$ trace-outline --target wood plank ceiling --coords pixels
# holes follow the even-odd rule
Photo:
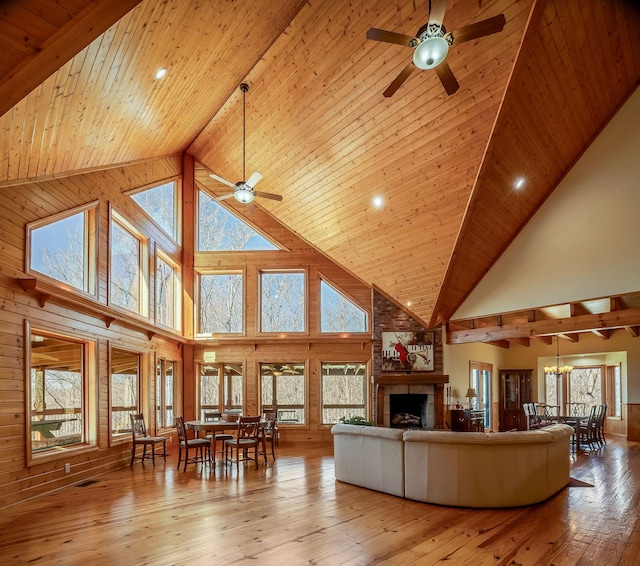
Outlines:
[[[258,189],[283,195],[282,203],[259,198],[258,204],[320,251],[430,325],[446,321],[640,81],[640,15],[634,2],[621,0],[450,0],[443,21],[449,31],[503,13],[507,22],[501,33],[453,46],[447,60],[461,87],[448,97],[434,71],[414,72],[391,99],[381,94],[412,57],[410,48],[365,39],[371,26],[412,35],[428,20],[429,0],[389,0],[305,2],[301,0],[201,2],[194,0],[103,0],[33,0],[0,5],[0,93],[7,93],[0,121],[0,187],[189,151],[207,169],[235,182],[242,176],[242,97],[238,84],[247,81],[247,175],[257,169],[265,176]],[[512,191],[516,176],[527,175],[527,191]],[[63,37],[73,37],[76,55],[59,48]],[[227,188],[211,180],[209,190],[225,193]],[[169,71],[162,81],[153,77],[161,66]],[[378,210],[371,201],[378,194],[385,202]],[[532,335],[529,327],[519,337]]]

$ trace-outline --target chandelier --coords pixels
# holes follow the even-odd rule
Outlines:
[[[567,365],[560,365],[559,346],[559,337],[560,336],[556,335],[556,366],[544,366],[544,372],[554,374],[558,377],[565,373],[569,373],[573,370],[573,366]]]

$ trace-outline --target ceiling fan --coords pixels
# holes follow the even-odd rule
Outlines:
[[[256,196],[281,201],[283,196],[269,193],[254,191],[255,186],[262,178],[261,172],[255,171],[247,180],[245,167],[246,159],[246,93],[250,87],[245,83],[241,83],[240,88],[243,94],[243,179],[235,184],[211,172],[210,177],[227,186],[235,190],[231,193],[226,194],[213,199],[217,201],[225,200],[232,197],[241,203],[246,204],[251,208],[253,207],[252,202]]]
[[[449,96],[454,93],[460,88],[458,83],[446,60],[448,52],[450,46],[496,33],[502,31],[506,21],[504,13],[463,27],[449,33],[442,24],[447,5],[447,0],[431,0],[430,5],[429,21],[418,30],[416,37],[374,28],[369,29],[366,35],[368,39],[406,46],[414,49],[413,59],[401,72],[383,93],[385,97],[391,97],[412,73],[417,68],[423,70],[434,69]]]

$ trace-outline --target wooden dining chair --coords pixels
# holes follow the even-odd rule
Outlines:
[[[132,466],[137,457],[142,462],[149,457],[152,461],[153,465],[155,466],[156,445],[162,444],[163,448],[162,456],[166,463],[166,437],[162,436],[148,436],[143,414],[139,414],[131,414],[130,418],[132,434],[132,449],[130,466]],[[143,453],[139,456],[136,455],[138,445],[143,445]],[[150,454],[147,456],[147,447],[150,447]]]
[[[225,461],[232,462],[235,450],[235,460],[237,467],[241,461],[255,461],[257,469],[259,467],[258,458],[262,442],[261,433],[262,435],[261,416],[243,416],[239,419],[236,437],[225,442]],[[250,454],[251,449],[253,449],[253,458]],[[264,454],[265,464],[266,466],[266,454]]]
[[[178,459],[178,469],[182,460],[182,454],[184,449],[184,471],[186,471],[187,464],[192,463],[206,463],[207,461],[215,467],[215,461],[211,456],[211,441],[204,438],[189,438],[187,432],[183,417],[180,416],[175,418],[175,423],[177,431],[179,452]],[[193,450],[195,455],[189,458],[189,450]]]
[[[270,444],[272,457],[275,461],[275,449],[278,445],[279,441],[279,433],[277,415],[277,411],[273,410],[263,411],[263,420],[265,424],[263,426],[263,435],[266,444]]]
[[[586,422],[580,422],[580,441],[588,444],[590,448],[594,448],[594,444],[598,444],[597,435],[597,422],[598,406],[594,405],[590,408],[589,417]]]
[[[567,403],[565,406],[565,414],[568,416],[582,416],[586,414],[586,403],[580,402],[574,402],[572,403]]]
[[[222,432],[216,432],[214,433],[206,434],[205,438],[212,442],[212,457],[215,459],[216,452],[218,452],[224,457],[226,449],[225,445],[226,441],[234,438],[233,434]],[[204,421],[215,422],[222,422],[222,413],[218,411],[203,412]],[[221,444],[221,449],[218,451],[217,446],[218,440]]]

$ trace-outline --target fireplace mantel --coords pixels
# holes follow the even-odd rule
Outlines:
[[[378,376],[374,376],[374,384],[379,385],[413,384],[443,384],[449,382],[449,376],[442,374],[405,373],[386,373]]]

